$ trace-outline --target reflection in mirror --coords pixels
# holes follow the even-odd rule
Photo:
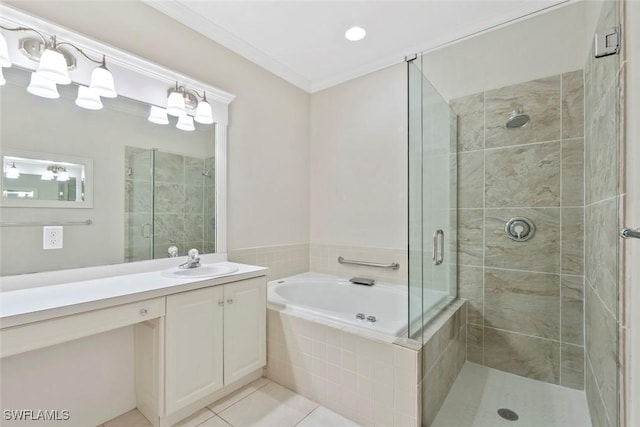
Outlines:
[[[85,202],[85,164],[51,160],[47,160],[48,156],[43,154],[31,157],[21,156],[3,155],[2,159],[4,167],[2,182],[2,196],[4,206],[12,205],[17,206],[15,202],[43,201],[60,202]],[[49,207],[62,206],[62,204],[49,204]],[[76,207],[71,203],[67,203],[68,207]],[[39,206],[45,206],[42,202]]]
[[[93,182],[93,192],[89,185],[85,190],[85,201],[92,197],[93,206],[89,209],[68,209],[50,206],[40,207],[39,203],[62,203],[66,206],[80,202],[34,200],[45,190],[25,185],[27,194],[33,192],[33,198],[12,199],[24,188],[9,184],[6,174],[15,160],[3,158],[3,190],[7,189],[7,198],[0,198],[2,226],[0,230],[1,274],[8,275],[110,264],[166,257],[168,246],[178,246],[181,257],[193,246],[203,253],[215,252],[214,181],[215,126],[196,123],[193,132],[176,129],[178,118],[171,116],[165,126],[148,121],[150,105],[121,96],[101,99],[104,108],[97,110],[89,110],[76,106],[78,87],[74,85],[58,85],[59,99],[46,99],[27,92],[31,73],[12,66],[3,70],[7,83],[0,88],[0,137],[2,141],[2,156],[53,161],[49,166],[64,166],[70,177],[78,177],[69,163],[84,165],[87,183]],[[42,251],[42,224],[69,223],[64,228],[64,248]],[[19,175],[32,175],[33,181],[42,181],[39,172],[27,172],[26,165],[15,159]],[[77,180],[75,189],[66,188],[67,199],[73,191],[77,200],[83,196]],[[31,203],[27,206],[7,205],[17,201]],[[36,156],[16,153],[48,153]]]

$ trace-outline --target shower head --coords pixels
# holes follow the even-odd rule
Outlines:
[[[531,118],[521,110],[516,108],[511,114],[509,118],[506,123],[506,128],[510,129],[521,128],[527,125]]]

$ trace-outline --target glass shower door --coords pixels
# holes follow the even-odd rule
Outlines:
[[[409,336],[422,341],[421,333],[424,325],[457,295],[457,256],[456,252],[457,198],[456,116],[422,72],[422,55],[408,62],[409,162]]]

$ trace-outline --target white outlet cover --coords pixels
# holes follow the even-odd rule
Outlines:
[[[63,226],[44,226],[43,229],[43,249],[47,250],[50,249],[63,249]]]

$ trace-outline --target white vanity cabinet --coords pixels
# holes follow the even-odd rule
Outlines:
[[[254,278],[167,296],[164,345],[165,351],[165,410],[167,416],[204,398],[266,365],[266,277]]]

